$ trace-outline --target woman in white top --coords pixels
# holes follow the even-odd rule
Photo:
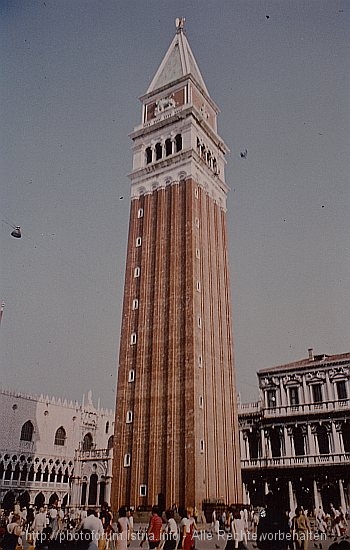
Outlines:
[[[129,521],[127,517],[127,510],[124,506],[119,509],[118,515],[119,515],[117,523],[116,550],[127,550],[128,541],[129,537]]]
[[[167,523],[163,534],[164,542],[163,550],[175,550],[178,540],[178,530],[176,522],[174,518],[174,511],[170,509],[165,512]]]

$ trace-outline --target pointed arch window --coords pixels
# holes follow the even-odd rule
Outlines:
[[[114,437],[115,436],[111,435],[108,440],[107,447],[108,450],[112,449],[114,444]]]
[[[20,440],[23,441],[31,442],[33,438],[34,428],[33,423],[29,420],[23,424],[21,431]]]
[[[59,446],[63,446],[65,445],[66,437],[66,432],[63,426],[62,426],[57,429],[55,436],[54,444]]]
[[[82,448],[84,452],[92,449],[93,443],[93,439],[91,433],[88,433],[84,436]]]

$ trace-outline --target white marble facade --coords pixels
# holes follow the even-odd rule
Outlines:
[[[0,498],[4,507],[19,497],[22,504],[48,504],[57,497],[64,506],[98,505],[104,500],[109,500],[111,479],[111,469],[114,423],[114,412],[94,405],[91,392],[79,403],[46,396],[34,396],[6,390],[0,390]]]

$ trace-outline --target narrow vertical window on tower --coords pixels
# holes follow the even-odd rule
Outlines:
[[[196,284],[196,289],[199,293],[201,289],[200,281],[197,281]]]
[[[181,134],[177,134],[175,137],[175,144],[176,152],[180,152],[181,151],[183,146],[182,142],[182,138]]]
[[[201,328],[202,328],[202,321],[200,316],[199,315],[197,320],[198,324],[198,327]]]
[[[140,267],[136,267],[134,270],[134,278],[136,278],[140,277]]]
[[[203,367],[203,362],[202,355],[199,355],[198,358],[198,367],[201,368]]]
[[[195,220],[195,225],[198,230],[200,226],[200,222],[198,217],[196,217]]]
[[[135,242],[136,247],[140,247],[142,243],[142,239],[141,237],[137,237],[136,240],[136,244]]]
[[[170,138],[167,138],[165,142],[165,152],[166,156],[168,156],[172,155],[172,142]]]
[[[129,453],[128,453],[124,455],[124,467],[130,467],[131,463],[131,457]]]
[[[142,218],[144,213],[143,208],[139,208],[138,211],[137,217],[140,218]]]
[[[141,497],[143,497],[147,496],[147,485],[143,484],[141,486],[140,484],[140,489],[139,493]]]
[[[130,339],[130,344],[132,345],[136,344],[137,340],[137,335],[136,333],[132,333]]]
[[[204,453],[205,447],[205,443],[203,439],[201,439],[200,442],[200,452],[203,453]]]
[[[126,417],[126,423],[132,423],[133,419],[133,414],[131,410],[129,410],[128,412],[127,410]]]
[[[197,186],[194,190],[194,194],[196,199],[200,198],[199,197],[198,188]]]
[[[200,252],[199,248],[196,248],[196,258],[199,259],[200,259]]]
[[[204,403],[203,396],[200,396],[199,399],[199,406],[202,410]]]
[[[157,143],[155,146],[156,161],[160,160],[162,157],[162,147],[161,143]]]
[[[135,298],[134,300],[133,298],[132,306],[132,310],[137,310],[139,306],[139,302],[137,298]]]
[[[148,164],[152,163],[152,151],[151,147],[147,147],[145,152],[146,154],[146,164]]]
[[[134,382],[135,380],[135,373],[134,369],[130,369],[132,370],[129,370],[128,377],[128,382]]]

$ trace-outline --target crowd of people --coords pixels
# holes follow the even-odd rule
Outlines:
[[[62,510],[56,501],[50,506],[36,510],[32,507],[21,509],[17,502],[10,512],[3,512],[0,518],[0,550],[20,550],[26,540],[29,550],[127,550],[132,541],[138,540],[140,548],[144,546],[152,550],[194,550],[198,539],[198,533],[210,535],[220,543],[214,545],[219,549],[232,550],[248,548],[248,543],[261,550],[308,550],[312,542],[312,548],[322,549],[325,541],[332,541],[331,550],[350,550],[347,533],[348,517],[344,510],[331,504],[329,513],[325,513],[321,506],[311,511],[298,507],[293,512],[279,507],[271,493],[266,496],[265,506],[260,508],[238,507],[232,506],[219,514],[212,512],[211,523],[207,524],[203,515],[198,517],[198,511],[191,507],[183,508],[173,507],[163,513],[157,506],[153,506],[147,528],[140,527],[134,532],[134,509],[123,506],[119,509],[117,518],[113,518],[111,510],[107,503],[102,504],[99,511],[92,509],[78,509]],[[197,519],[201,522],[200,531],[197,526]]]
[[[331,503],[329,514],[325,513],[321,506],[311,511],[305,510],[301,505],[294,510],[283,510],[270,492],[266,497],[265,506],[256,509],[240,508],[231,507],[218,518],[214,510],[212,517],[211,530],[217,534],[225,530],[227,537],[226,550],[233,550],[237,548],[246,548],[250,540],[253,547],[263,550],[306,550],[311,547],[321,549],[325,541],[342,542],[344,548],[350,548],[347,533],[348,520],[346,512],[340,507],[336,509]]]
[[[0,518],[0,550],[20,550],[26,542],[30,550],[51,550],[67,548],[81,550],[106,550],[107,542],[110,538],[110,534],[113,530],[112,522],[113,516],[107,503],[103,503],[99,512],[93,509],[80,509],[62,510],[57,501],[52,503],[49,507],[45,506],[41,507],[37,510],[32,506],[22,508],[16,502],[12,510],[2,511]]]

